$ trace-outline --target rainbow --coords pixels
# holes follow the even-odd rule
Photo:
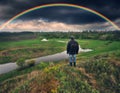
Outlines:
[[[5,25],[6,26],[14,20],[23,15],[32,11],[36,10],[37,9],[49,7],[58,6],[67,6],[71,7],[78,8],[88,11],[97,15],[98,16],[99,16],[108,22],[115,28],[117,29],[115,30],[120,30],[120,29],[116,24],[106,17],[100,13],[96,11],[86,7],[73,4],[61,3],[55,3],[53,4],[47,4],[34,7],[29,9],[17,14],[17,15],[13,17],[6,22],[2,25],[1,25],[0,29],[1,31],[4,27],[5,29]]]

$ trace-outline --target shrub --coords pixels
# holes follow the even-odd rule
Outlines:
[[[35,60],[29,60],[26,62],[27,66],[34,66],[35,64]]]
[[[17,60],[17,65],[21,68],[23,68],[25,65],[25,58],[21,58]]]

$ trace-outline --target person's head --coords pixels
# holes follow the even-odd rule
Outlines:
[[[72,36],[69,38],[72,40],[74,40],[74,37]]]

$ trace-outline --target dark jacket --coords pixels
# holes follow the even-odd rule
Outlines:
[[[70,40],[67,45],[67,54],[78,54],[79,49],[79,45],[77,41],[73,40]],[[74,47],[71,46],[74,44]]]

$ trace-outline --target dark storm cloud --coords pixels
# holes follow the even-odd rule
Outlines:
[[[12,17],[21,12],[32,7],[33,7],[44,4],[53,3],[70,3],[79,5],[87,7],[97,11],[101,13],[107,17],[114,21],[114,20],[119,19],[120,15],[120,13],[119,0],[88,0],[0,0],[0,9],[4,9],[2,10],[0,10],[0,20],[7,20]],[[45,9],[47,10],[39,14],[39,11],[35,12],[32,14],[24,16],[23,20],[24,19],[28,19],[27,20],[35,18],[40,18],[38,17],[46,18],[50,21],[52,20],[57,21],[69,23],[80,23],[80,24],[85,23],[96,22],[100,22],[104,20],[102,20],[94,15],[93,15],[90,13],[81,13],[77,12],[75,13],[71,13],[71,15],[70,15],[64,13],[62,14],[60,11],[65,9],[60,8],[62,9],[58,10],[60,9]],[[71,10],[66,8],[66,11],[77,11],[77,9],[75,10]],[[52,15],[49,14],[53,13],[52,14]]]
[[[36,10],[35,10],[20,17],[19,19],[25,20],[29,20],[34,19],[32,20],[36,19],[40,19],[40,18],[50,21],[56,21],[65,23],[70,24],[82,24],[89,23],[93,22],[91,23],[97,22],[101,22],[106,21],[101,18],[102,17],[97,16],[94,14],[90,12],[80,9],[69,7],[60,7],[56,6],[58,7],[49,7]]]
[[[103,0],[105,1],[101,0],[91,0],[93,1],[89,0],[83,0],[85,1],[80,4],[81,5],[82,5],[90,8],[97,11],[102,14],[111,19],[112,20],[114,20],[120,17],[120,6],[119,5],[120,1],[118,0]],[[78,2],[79,4],[79,1]]]

